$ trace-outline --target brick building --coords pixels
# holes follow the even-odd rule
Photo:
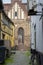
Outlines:
[[[27,12],[27,3],[22,3],[22,0],[11,0],[11,3],[7,4],[9,3],[5,4],[4,5],[4,9],[9,18],[14,22],[15,26],[15,34],[14,32],[15,38],[15,43],[14,41],[15,45],[17,45],[21,48],[23,48],[23,47],[27,49],[28,48],[30,47],[30,17],[28,17]]]

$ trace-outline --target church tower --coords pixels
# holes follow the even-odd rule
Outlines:
[[[28,20],[30,20],[27,15],[27,3],[22,3],[23,0],[11,0],[11,3],[10,4],[6,4],[4,7],[6,12],[8,12],[8,14],[9,18],[13,21],[15,26],[14,34],[15,38],[14,36],[14,41],[15,45],[17,45],[19,50],[23,49],[24,50],[28,50],[26,49],[30,48],[30,21]],[[28,31],[28,32],[27,33],[27,31]]]

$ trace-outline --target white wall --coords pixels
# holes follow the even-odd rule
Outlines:
[[[38,21],[40,20],[40,16],[37,16],[36,19],[38,20],[35,20],[39,23],[36,23],[36,30],[37,34],[36,35],[36,50],[41,52],[42,50],[42,21]]]
[[[35,45],[34,36],[34,28],[36,17],[37,16],[31,16],[31,48],[34,49],[35,49]]]
[[[34,26],[36,23],[36,50],[40,52],[43,52],[43,30],[42,32],[43,28],[41,27],[43,27],[42,23],[42,19],[40,19],[41,15],[37,16],[31,16],[31,47],[33,50],[35,47],[34,36]],[[42,7],[41,6],[37,6],[36,10],[38,11],[42,11]],[[42,1],[40,0],[36,1],[40,3],[41,2],[43,2],[43,0]],[[32,45],[33,42],[34,44]]]

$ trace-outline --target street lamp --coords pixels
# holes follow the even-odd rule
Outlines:
[[[17,24],[14,26],[17,27]]]
[[[17,27],[17,25],[14,26]]]

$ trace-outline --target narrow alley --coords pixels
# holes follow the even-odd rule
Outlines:
[[[30,53],[27,51],[16,51],[16,53],[11,55],[11,56],[8,60],[7,58],[4,65],[31,65],[29,63],[29,59]]]
[[[26,0],[26,3],[25,0],[11,0],[7,1],[9,0],[4,1],[6,0],[0,0],[0,65],[43,65],[43,0]]]

